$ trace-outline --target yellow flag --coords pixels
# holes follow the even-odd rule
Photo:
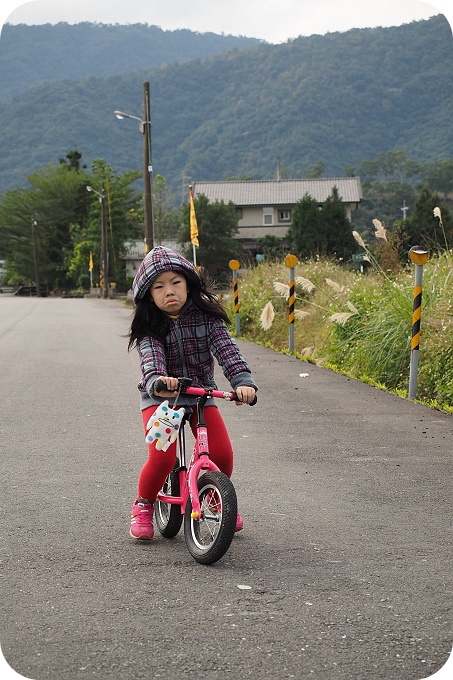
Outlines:
[[[93,263],[92,252],[90,251],[89,268],[90,273],[92,270],[93,272]]]
[[[198,229],[195,211],[194,204],[192,187],[190,185],[189,189],[190,193],[190,235],[191,241],[195,246],[199,247],[198,234]]]

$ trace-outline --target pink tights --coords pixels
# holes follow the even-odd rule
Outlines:
[[[157,450],[154,443],[148,445],[148,458],[141,471],[138,482],[138,493],[140,497],[150,502],[154,502],[159,491],[162,487],[167,476],[172,470],[176,458],[177,448],[175,441],[165,452]],[[224,421],[217,407],[206,407],[204,412],[205,420],[208,426],[209,445],[212,461],[230,478],[233,470],[233,452],[231,442]],[[149,419],[156,410],[157,404],[142,411],[143,424],[145,428]],[[196,412],[191,417],[189,422],[195,437],[196,430]]]

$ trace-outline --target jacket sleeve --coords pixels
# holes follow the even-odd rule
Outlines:
[[[220,319],[212,319],[209,324],[209,330],[210,346],[212,353],[221,367],[226,379],[228,380],[233,390],[240,386],[250,386],[257,390],[259,390],[252,377],[250,368],[241,353],[234,339],[231,335],[225,324]]]
[[[158,377],[167,375],[167,364],[164,346],[162,342],[152,337],[145,337],[139,342],[138,347],[142,376],[141,387],[146,390],[149,396],[153,397],[153,386]]]

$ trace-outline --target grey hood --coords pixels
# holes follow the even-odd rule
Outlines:
[[[167,271],[176,271],[192,277],[197,275],[196,269],[192,263],[180,254],[162,246],[157,246],[148,253],[140,265],[132,285],[134,303],[143,298],[154,280],[163,273]]]

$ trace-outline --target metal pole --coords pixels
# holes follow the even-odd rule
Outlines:
[[[294,310],[295,295],[294,284],[294,269],[298,262],[297,257],[293,255],[287,255],[284,262],[289,269],[289,286],[288,309],[289,337],[289,351],[294,354],[294,317],[295,319]]]
[[[100,200],[101,204],[102,220],[101,249],[101,259],[102,257],[101,267],[103,286],[103,294],[104,300],[108,298],[109,287],[108,276],[108,244],[107,240],[108,236],[107,225],[107,218],[105,202],[104,181],[101,184],[101,193]]]
[[[41,296],[40,287],[39,269],[38,262],[38,256],[37,239],[35,227],[37,226],[37,223],[33,218],[31,222],[32,226],[32,235],[33,245],[34,265],[35,277],[36,293],[39,298]]]
[[[154,246],[154,221],[152,191],[152,174],[151,137],[150,95],[150,91],[149,82],[145,81],[143,85],[143,102],[144,116],[143,123],[144,145],[144,217],[145,223],[144,248],[145,256]]]
[[[414,293],[412,323],[412,331],[411,348],[410,365],[409,384],[408,395],[410,399],[416,399],[419,355],[422,294],[423,266],[428,260],[429,256],[428,252],[417,246],[415,246],[409,250],[410,259],[415,265],[415,272]]]
[[[240,307],[239,303],[238,286],[238,280],[235,272],[239,269],[240,263],[236,260],[232,260],[229,262],[229,266],[232,271],[233,275],[233,285],[234,305],[235,321],[236,337],[240,337],[240,316],[239,311]]]

